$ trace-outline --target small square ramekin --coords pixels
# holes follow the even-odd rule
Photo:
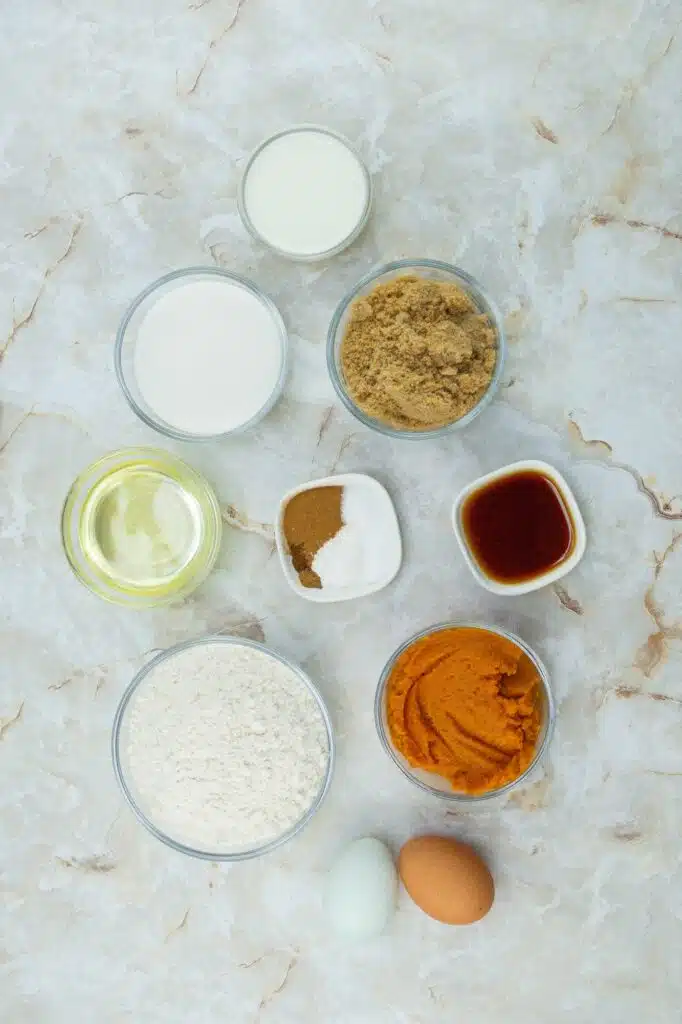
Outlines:
[[[369,475],[356,473],[348,473],[312,480],[289,491],[281,500],[275,528],[275,540],[283,572],[292,590],[304,599],[316,603],[330,603],[368,596],[384,588],[395,578],[402,564],[402,538],[398,519],[392,499],[381,483]],[[289,501],[298,494],[305,491],[327,486],[343,487],[353,483],[362,485],[373,493],[382,519],[382,525],[387,545],[388,553],[385,572],[382,577],[371,582],[339,589],[332,588],[324,589],[307,588],[302,585],[292,563],[283,528],[284,511]]]
[[[574,569],[583,557],[586,547],[586,529],[578,504],[566,480],[554,467],[540,460],[523,460],[502,467],[475,480],[461,491],[454,502],[452,514],[453,530],[470,571],[480,585],[494,594],[509,596],[523,595],[542,588],[560,579]],[[515,583],[504,583],[496,580],[488,575],[475,557],[467,541],[462,521],[462,510],[465,500],[472,494],[493,481],[524,471],[534,471],[545,475],[556,487],[570,515],[575,531],[575,542],[571,553],[558,566],[532,579]]]

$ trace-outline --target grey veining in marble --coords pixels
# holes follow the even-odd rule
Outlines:
[[[680,1019],[682,755],[682,429],[682,218],[680,214],[682,37],[679,5],[663,0],[421,0],[71,0],[30,0],[5,6],[0,43],[1,121],[0,290],[0,1020],[5,1024],[271,1024],[434,1024],[459,1019],[485,1024],[670,1024]],[[204,471],[217,488],[230,522],[218,571],[185,605],[147,614],[116,609],[91,596],[69,575],[57,535],[61,501],[75,474],[94,457],[122,445],[164,443],[129,413],[112,373],[112,339],[126,303],[149,281],[176,267],[211,262],[252,276],[279,304],[291,333],[294,366],[284,399],[256,431],[222,444],[174,448]],[[327,802],[308,832],[263,861],[226,868],[181,858],[145,835],[122,803],[109,764],[109,725],[122,690],[152,649],[217,629],[262,638],[303,665],[324,690],[338,731],[339,767]],[[499,805],[454,813],[410,787],[381,751],[374,729],[371,701],[379,671],[394,648],[414,631],[446,618],[479,618],[512,627],[537,649],[551,668],[559,719],[550,757],[531,785]],[[436,443],[397,443],[364,430],[336,403],[324,366],[325,331],[335,303],[360,274],[383,260],[422,255],[454,261],[481,279],[504,310],[510,337],[510,359],[498,401],[465,432]],[[357,142],[377,179],[376,208],[367,233],[350,251],[325,265],[284,263],[251,243],[238,218],[235,191],[245,156],[271,130],[301,120],[326,123]],[[586,558],[558,587],[506,602],[477,588],[459,556],[448,521],[452,497],[468,479],[520,456],[548,459],[570,479],[584,512],[590,540]],[[319,900],[322,873],[348,838],[375,833],[395,845],[424,828],[469,839],[486,851],[497,881],[493,914],[473,929],[449,930],[421,916],[404,895],[388,935],[361,947],[341,947],[329,936]],[[406,542],[405,567],[387,591],[355,603],[312,607],[292,597],[273,554],[268,532],[280,495],[295,484],[337,470],[373,471],[395,497]]]

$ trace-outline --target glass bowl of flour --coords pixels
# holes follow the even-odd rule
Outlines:
[[[288,841],[308,824],[324,800],[330,784],[334,759],[334,739],[328,711],[318,690],[301,670],[260,643],[240,638],[218,636],[182,643],[160,653],[138,673],[124,694],[113,722],[112,751],[115,774],[125,797],[138,819],[155,837],[179,852],[214,861],[237,861],[261,856]]]
[[[274,303],[248,279],[214,267],[194,267],[175,271],[152,283],[136,297],[122,320],[115,343],[114,362],[119,385],[132,410],[145,423],[165,436],[182,441],[210,440],[243,431],[259,422],[272,408],[281,394],[286,376],[288,340],[284,322]]]

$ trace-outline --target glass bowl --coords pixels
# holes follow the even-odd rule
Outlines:
[[[61,535],[66,558],[76,577],[95,594],[111,602],[133,608],[149,608],[168,604],[184,598],[203,582],[212,569],[219,554],[222,535],[221,509],[213,491],[205,479],[189,465],[170,453],[152,448],[128,448],[109,453],[84,469],[71,486],[64,503],[61,520]],[[134,475],[144,489],[164,487],[183,517],[187,535],[186,552],[180,563],[150,579],[121,569],[117,573],[113,556],[108,556],[105,529],[112,520],[117,501],[127,499],[122,490]]]
[[[288,346],[287,331],[279,311],[270,298],[245,277],[214,267],[191,267],[172,272],[153,282],[136,297],[125,314],[118,330],[114,348],[114,366],[119,385],[131,409],[145,424],[165,436],[176,440],[189,442],[215,439],[241,433],[253,426],[265,417],[280,397],[286,379]],[[249,420],[232,429],[218,433],[202,434],[190,433],[177,428],[161,419],[145,401],[136,382],[134,357],[137,331],[141,322],[154,303],[164,294],[191,279],[199,281],[214,278],[225,279],[243,288],[257,298],[270,314],[279,334],[281,346],[281,367],[278,379],[270,396],[257,413]]]
[[[266,138],[250,155],[241,178],[238,193],[238,209],[244,225],[253,239],[279,256],[298,262],[313,262],[327,259],[339,254],[351,245],[360,235],[364,229],[371,213],[373,198],[373,185],[372,178],[363,160],[353,145],[343,135],[323,126],[305,123],[288,127]],[[279,248],[262,235],[254,225],[248,212],[245,194],[248,175],[255,161],[263,150],[274,141],[282,137],[297,132],[318,132],[332,137],[345,146],[356,159],[365,179],[367,191],[366,205],[363,214],[353,230],[340,242],[334,247],[318,253],[298,253]]]
[[[375,723],[382,746],[403,774],[420,789],[449,802],[475,804],[507,794],[518,787],[526,780],[545,754],[553,734],[555,718],[555,706],[547,670],[539,658],[525,642],[516,635],[499,627],[468,622],[449,622],[433,626],[421,631],[402,644],[391,657],[382,671],[375,697]],[[446,779],[433,773],[413,767],[394,746],[391,739],[386,716],[385,698],[386,688],[395,662],[404,651],[421,638],[443,630],[460,628],[474,628],[498,635],[512,642],[526,654],[537,670],[541,682],[543,706],[543,721],[534,756],[526,770],[514,780],[494,790],[479,794],[461,793],[454,791]]]
[[[286,843],[305,828],[319,809],[327,795],[332,779],[335,757],[335,746],[331,719],[321,694],[306,674],[297,666],[270,648],[257,642],[234,636],[209,636],[175,645],[158,654],[138,672],[124,693],[115,715],[112,731],[111,750],[115,775],[125,798],[133,813],[149,832],[162,842],[178,852],[204,860],[229,862],[252,859],[265,854]],[[216,851],[198,849],[184,844],[166,834],[151,821],[134,795],[133,787],[126,777],[125,760],[122,749],[122,737],[125,733],[127,709],[133,696],[152,670],[161,663],[190,648],[208,644],[228,644],[250,647],[265,653],[278,661],[296,674],[315,699],[319,707],[327,735],[328,751],[326,771],[319,790],[309,809],[290,829],[275,838],[255,847]]]
[[[474,278],[451,264],[429,259],[406,259],[385,264],[364,276],[340,302],[331,320],[327,341],[327,362],[329,375],[337,394],[348,411],[366,426],[390,437],[413,440],[438,438],[465,427],[489,405],[500,385],[506,353],[506,343],[503,322],[496,305]],[[489,317],[497,338],[497,358],[493,375],[485,393],[476,405],[463,416],[449,424],[433,429],[417,431],[394,428],[367,414],[357,405],[346,388],[341,361],[341,347],[352,304],[357,299],[366,295],[378,285],[407,274],[414,275],[437,281],[456,284],[470,296],[477,309]]]

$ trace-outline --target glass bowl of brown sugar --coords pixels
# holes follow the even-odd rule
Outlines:
[[[494,302],[474,278],[452,264],[428,259],[405,259],[386,264],[364,276],[339,303],[328,330],[327,361],[331,381],[345,408],[366,426],[391,437],[407,439],[437,438],[468,425],[492,400],[501,382],[506,350],[503,322]]]

